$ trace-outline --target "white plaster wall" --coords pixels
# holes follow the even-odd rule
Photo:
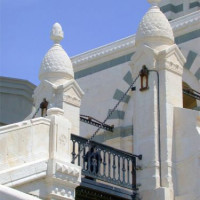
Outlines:
[[[108,110],[113,108],[119,100],[113,99],[116,88],[124,92],[125,92],[129,86],[123,79],[123,78],[130,69],[128,63],[124,63],[119,65],[118,65],[87,76],[77,79],[78,84],[80,85],[85,94],[82,99],[81,108],[80,114],[82,114],[91,116],[101,121],[103,121],[107,116]],[[81,122],[81,126],[80,133],[81,136],[89,136],[97,129]],[[110,124],[114,124],[116,128],[122,125],[122,120],[116,119],[110,119],[105,123]],[[120,110],[124,110],[124,103],[121,103],[117,109]]]
[[[199,191],[200,185],[200,112],[186,109],[176,108],[174,110],[174,122],[175,120],[174,129],[174,145],[173,143],[174,148],[173,152],[174,166],[175,170],[174,175],[175,199],[176,200],[200,200],[200,189]]]
[[[131,97],[132,99],[135,93],[135,91],[131,91],[131,89],[128,94],[129,94],[131,98],[130,99],[128,103],[129,104],[124,104],[123,109],[125,111],[125,115],[124,119],[122,123],[122,126],[128,126],[133,124],[133,118],[134,112],[136,115],[136,112],[133,108],[133,100],[132,102]]]
[[[200,54],[200,50],[199,45],[196,45],[200,43],[200,36],[199,38],[193,39],[183,43],[179,44],[179,48],[182,50],[189,50],[187,51],[191,50],[198,53],[199,54]]]

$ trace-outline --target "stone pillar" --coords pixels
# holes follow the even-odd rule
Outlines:
[[[143,160],[139,162],[144,170],[137,172],[137,182],[141,184],[140,191],[143,200],[174,200],[172,175],[173,157],[172,158],[173,150],[173,115],[174,107],[182,107],[182,76],[185,59],[175,43],[172,29],[168,21],[157,5],[161,0],[148,0],[152,5],[152,6],[143,18],[139,26],[136,36],[136,52],[133,56],[130,63],[132,70],[133,77],[134,79],[145,65],[149,71],[148,82],[149,88],[140,92],[141,84],[139,79],[136,83],[136,90],[133,97],[134,111],[133,119],[134,129],[134,154],[143,154]]]
[[[72,133],[79,134],[80,114],[80,109],[81,99],[84,93],[83,92],[77,83],[74,78],[74,74],[73,67],[71,61],[69,57],[60,44],[61,40],[65,37],[61,26],[56,22],[53,26],[51,33],[51,38],[55,44],[51,47],[44,57],[40,67],[39,78],[41,82],[39,86],[35,90],[33,95],[36,109],[40,108],[40,104],[45,97],[49,103],[48,108],[56,107],[64,110],[64,115],[72,124]],[[35,117],[41,116],[40,109]],[[34,113],[31,114],[33,117]]]
[[[84,93],[83,92],[75,80],[74,79],[61,85],[56,88],[56,93],[53,102],[54,106],[60,108],[64,110],[64,115],[72,124],[72,133],[75,134],[79,135],[80,123],[80,111],[81,99]]]
[[[138,165],[142,165],[143,171],[137,171],[137,183],[141,184],[140,191],[152,191],[160,187],[159,178],[159,166],[158,143],[158,128],[157,105],[157,87],[156,74],[151,74],[149,77],[149,89],[144,91],[140,91],[140,78],[136,82],[136,91],[135,91],[132,99],[134,108],[133,118],[134,136],[134,145],[133,143],[134,152],[133,153],[138,155],[142,154],[143,158],[142,161],[138,161]],[[144,65],[149,69],[153,69],[155,66],[155,62],[154,51],[148,47],[144,46],[137,49],[137,51],[132,58],[131,63],[133,78],[137,76]],[[137,60],[138,56],[141,59]]]
[[[149,75],[149,89],[142,91],[140,91],[141,84],[139,79],[136,83],[136,87],[137,89],[133,96],[134,108],[134,116],[133,120],[134,128],[134,154],[143,154],[143,159],[141,163],[143,170],[138,173],[138,181],[141,185],[140,191],[143,195],[143,198],[150,200],[150,196],[153,195],[152,199],[156,200],[155,194],[156,196],[155,190],[161,187],[163,191],[162,195],[158,192],[159,195],[157,199],[162,200],[160,196],[167,195],[169,199],[173,199],[172,164],[173,164],[172,156],[173,120],[173,111],[174,107],[182,107],[182,76],[184,58],[175,44],[166,49],[159,52],[156,50],[144,45],[139,47],[132,58],[131,63],[134,78],[138,74],[144,65],[150,70]],[[159,75],[159,102],[158,99],[158,80],[157,73],[153,71],[157,71]],[[159,115],[158,108],[160,111],[160,117]]]
[[[172,45],[171,47],[160,52],[157,57],[156,69],[159,71],[160,83],[160,123],[161,153],[161,182],[163,187],[173,188],[172,172],[173,162],[173,143],[174,121],[174,107],[183,107],[183,102],[182,79],[183,67],[185,59],[180,51],[176,45]]]
[[[64,110],[57,108],[52,108],[48,110],[48,117],[51,121],[50,136],[50,140],[49,157],[47,175],[46,181],[47,187],[47,199],[54,199],[71,200],[75,199],[75,188],[80,185],[81,179],[81,167],[77,166],[78,165],[71,164],[71,143],[70,139],[71,131],[72,126],[68,119],[64,115]]]
[[[72,151],[70,138],[72,133],[79,135],[80,111],[80,105],[83,92],[77,83],[74,79],[74,73],[71,61],[69,57],[60,44],[61,39],[65,36],[59,23],[54,23],[51,33],[51,38],[54,43],[44,57],[40,67],[39,78],[41,82],[34,92],[34,99],[36,108],[39,108],[44,97],[48,102],[47,118],[51,119],[49,152],[49,158],[46,182],[47,186],[47,199],[54,199],[71,200],[75,199],[75,188],[81,183],[81,167],[71,164],[71,156]],[[36,116],[36,117],[40,117],[40,111]]]

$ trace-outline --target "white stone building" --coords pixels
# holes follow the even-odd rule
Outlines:
[[[79,55],[72,58],[72,62],[75,70],[75,78],[85,93],[82,102],[81,113],[83,114],[92,116],[103,121],[109,111],[116,103],[132,81],[131,73],[131,69],[129,65],[132,55],[136,52],[135,39],[135,35],[129,37]],[[195,90],[199,91],[200,70],[199,61],[200,49],[198,44],[200,43],[199,18],[199,6],[190,9],[191,5],[199,5],[198,2],[180,0],[182,1],[162,1],[160,6],[165,12],[169,19],[169,14],[174,14],[173,20],[170,23],[172,27],[175,39],[175,42],[178,46],[186,59],[186,63],[184,65],[183,82]],[[115,124],[115,127],[127,127],[130,134],[132,123],[131,118],[126,111],[131,94],[124,99],[124,104],[119,107],[109,121],[110,124]],[[191,99],[189,100],[184,94],[184,107],[199,110],[200,102]],[[93,132],[90,126],[82,124],[81,134],[87,136]],[[185,12],[172,11],[178,5],[184,6]],[[130,111],[130,116],[134,112]]]
[[[52,28],[51,38],[55,43],[45,56],[42,62],[39,74],[40,84],[34,91],[33,95],[35,108],[26,119],[32,117],[44,97],[49,103],[49,109],[45,118],[40,118],[40,112],[32,119],[13,124],[0,128],[1,155],[0,166],[0,178],[1,184],[24,192],[19,194],[16,190],[1,188],[0,195],[5,195],[7,199],[27,199],[32,197],[23,197],[24,193],[28,193],[43,199],[75,199],[75,189],[81,182],[81,168],[75,164],[71,164],[72,145],[70,141],[70,134],[80,135],[87,138],[91,137],[97,128],[87,124],[79,122],[80,113],[103,121],[120,99],[121,102],[105,124],[114,125],[114,132],[100,130],[93,140],[137,155],[142,154],[143,159],[137,162],[143,170],[137,171],[137,183],[141,185],[138,192],[140,197],[145,200],[200,200],[200,103],[199,99],[200,87],[200,47],[196,44],[200,44],[200,2],[193,0],[162,1],[158,7],[159,0],[148,0],[152,5],[141,21],[136,34],[129,37],[79,55],[70,59],[59,43],[63,36],[62,28],[56,23]],[[189,96],[183,93],[183,88],[193,89]],[[147,70],[142,79],[140,74],[145,65]],[[127,90],[132,84],[134,80],[134,90]],[[145,88],[147,81],[149,86]],[[141,82],[145,83],[143,88]],[[161,11],[166,14],[167,18]]]

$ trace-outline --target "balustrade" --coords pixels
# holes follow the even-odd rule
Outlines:
[[[137,156],[114,148],[106,145],[91,141],[90,144],[91,146],[95,146],[96,149],[101,158],[100,158],[95,161],[95,159],[89,159],[94,157],[91,155],[87,154],[89,147],[85,147],[78,157],[75,159],[74,163],[82,167],[82,174],[89,178],[93,179],[97,179],[116,185],[130,189],[136,190],[136,158],[141,159],[141,156]],[[73,160],[83,146],[87,141],[87,139],[76,135],[71,134],[71,138],[73,146],[72,159]]]

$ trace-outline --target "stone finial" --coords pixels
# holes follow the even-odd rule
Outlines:
[[[159,4],[161,0],[148,0],[148,2],[154,6],[157,6],[158,4],[158,2]]]
[[[136,45],[141,44],[147,44],[152,47],[155,46],[159,47],[160,46],[166,45],[170,45],[174,44],[174,37],[172,28],[169,22],[166,17],[161,11],[157,5],[160,1],[161,0],[148,0],[152,5],[152,6],[145,15],[141,21],[136,34]]]
[[[44,57],[41,64],[39,75],[39,79],[42,81],[46,80],[57,85],[58,83],[58,85],[68,80],[74,79],[74,73],[72,64],[70,58],[60,44],[60,42],[64,37],[64,33],[63,33],[61,25],[59,23],[55,23],[52,28],[51,33],[51,38],[54,42],[55,43],[48,51]]]
[[[55,23],[52,28],[51,33],[51,38],[54,42],[55,43],[60,43],[60,42],[64,37],[64,33],[63,33],[61,25],[59,23]]]

